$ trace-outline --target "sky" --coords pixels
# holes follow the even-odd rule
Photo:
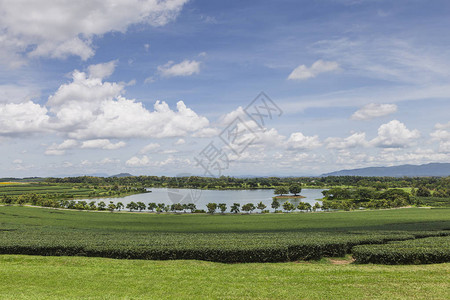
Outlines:
[[[450,8],[449,1],[318,0],[306,1],[96,0],[85,1],[17,0],[0,0],[0,177],[65,176],[100,174],[109,175],[125,172],[138,175],[275,176],[310,176],[343,169],[450,161]]]

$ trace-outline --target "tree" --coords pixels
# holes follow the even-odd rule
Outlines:
[[[157,205],[159,209],[159,212],[164,211],[165,207],[165,204],[163,203],[158,203],[158,205]],[[158,209],[157,210],[158,212]]]
[[[180,211],[184,210],[183,209],[183,205],[180,203],[176,203],[173,205],[174,207],[175,212]]]
[[[152,212],[157,208],[157,204],[152,202],[153,203],[149,203],[148,206],[148,210],[152,211]]]
[[[257,209],[261,210],[261,214],[263,211],[267,206],[266,205],[262,203],[262,200],[259,204],[258,202]]]
[[[218,207],[220,210],[222,214],[226,211],[227,207],[225,203],[220,203],[219,202]]]
[[[242,207],[242,210],[247,212],[250,213],[255,209],[255,207],[253,203],[246,203],[248,204],[244,204]]]
[[[273,197],[273,200],[271,206],[275,211],[280,207],[280,204],[276,198],[277,197]]]
[[[283,194],[287,194],[289,191],[288,187],[282,186],[278,186],[280,187],[276,187],[274,191],[274,194],[282,196]]]
[[[98,206],[98,210],[105,210],[106,205],[105,202],[101,201],[100,201],[97,206]]]
[[[297,194],[301,193],[301,189],[302,190],[300,185],[298,184],[292,184],[291,186],[290,184],[289,191],[291,193],[295,195],[293,196],[297,196]]]
[[[122,202],[119,202],[116,204],[116,208],[120,211],[124,208],[124,204]]]
[[[306,210],[306,206],[305,204],[307,203],[301,202],[300,201],[297,207],[298,210],[302,211]]]
[[[187,204],[187,208],[191,211],[192,214],[196,209],[196,205],[194,203],[191,203]]]
[[[89,209],[91,210],[95,210],[97,209],[96,204],[96,202],[95,201],[91,201],[89,204]],[[68,202],[67,204],[64,206],[68,206]]]
[[[21,195],[18,197],[16,202],[21,206],[26,203],[27,200],[26,199],[25,195],[21,194],[23,195]]]
[[[6,195],[4,196],[3,197],[3,202],[8,205],[12,203],[12,198],[10,196]]]
[[[421,186],[422,187],[419,187],[416,193],[416,196],[421,197],[431,197],[431,193],[429,189],[425,187]]]
[[[311,211],[312,207],[310,203],[305,203],[305,207],[307,211]]]
[[[128,203],[126,206],[126,208],[130,210],[130,212],[138,208],[136,203],[132,201],[133,202]]]
[[[215,203],[209,203],[205,206],[207,206],[208,212],[208,213],[213,214],[214,214],[217,208],[217,204]]]
[[[140,211],[145,210],[146,208],[146,207],[145,203],[141,202],[137,202],[137,207],[139,210]]]
[[[321,204],[320,206],[319,202],[316,202],[313,207],[313,211],[315,211],[319,209],[321,209]]]
[[[294,205],[288,201],[287,201],[283,203],[283,209],[287,211],[288,212],[289,212],[295,209]]]
[[[113,212],[116,208],[116,206],[111,200],[110,203],[108,206],[108,210],[111,212]]]
[[[240,212],[240,204],[238,203],[233,203],[233,205],[231,207],[231,211],[232,213],[236,213],[236,214]]]

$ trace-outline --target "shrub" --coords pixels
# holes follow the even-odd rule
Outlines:
[[[354,247],[352,251],[357,263],[368,263],[391,264],[425,264],[450,262],[450,236],[446,236],[444,237],[431,237],[412,240],[388,242],[388,244],[380,245],[364,245]]]

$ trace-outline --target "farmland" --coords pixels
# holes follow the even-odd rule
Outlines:
[[[391,241],[448,235],[450,226],[450,209],[421,209],[417,208],[390,210],[352,212],[239,215],[154,214],[145,214],[71,211],[11,206],[2,206],[0,210],[0,252],[6,254],[75,255],[141,259],[196,259],[221,262],[277,262],[316,259],[328,256],[342,256],[351,252],[353,246],[364,244],[379,244]]]
[[[124,196],[144,192],[144,189],[129,186],[103,185],[76,184],[70,183],[59,184],[42,182],[29,182],[25,183],[19,182],[2,182],[0,185],[0,201],[4,202],[21,203],[44,204],[47,202],[56,203],[55,200],[68,199],[73,199],[101,197],[109,197]],[[32,203],[33,201],[39,203]]]

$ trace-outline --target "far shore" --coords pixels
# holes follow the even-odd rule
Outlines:
[[[297,199],[306,198],[305,196],[299,195],[278,195],[280,196],[275,196],[276,199]]]

